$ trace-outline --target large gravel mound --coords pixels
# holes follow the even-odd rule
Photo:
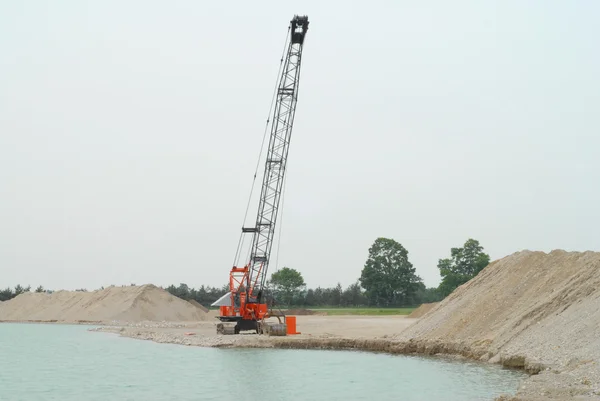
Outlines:
[[[600,252],[569,252],[557,250],[547,254],[543,252],[522,251],[493,262],[476,277],[457,289],[433,310],[396,337],[397,340],[410,341],[416,345],[441,352],[452,352],[517,367],[523,367],[533,372],[553,370],[552,383],[558,388],[544,395],[554,398],[600,394]]]
[[[43,293],[24,293],[0,305],[0,320],[9,321],[50,321],[69,322],[92,321],[124,321],[129,322],[152,321],[201,321],[211,319],[208,315],[199,308],[153,285],[142,285],[144,286],[112,287],[91,292],[67,291],[58,291],[51,294]]]

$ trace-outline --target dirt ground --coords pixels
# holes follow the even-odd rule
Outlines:
[[[398,316],[297,316],[297,330],[303,334],[320,336],[324,335],[349,337],[354,338],[374,338],[393,335],[402,331],[418,319],[412,319],[400,315]]]
[[[385,350],[392,336],[401,332],[412,325],[417,319],[411,319],[404,316],[327,316],[315,315],[297,316],[297,329],[301,334],[282,337],[272,337],[265,335],[259,335],[249,331],[236,335],[217,335],[216,330],[216,311],[210,311],[215,321],[183,322],[146,322],[107,324],[90,329],[90,331],[112,333],[131,338],[152,341],[159,343],[170,343],[191,346],[237,348],[280,348],[303,349],[351,349],[377,351]],[[278,320],[272,318],[273,323]]]
[[[193,323],[183,322],[146,322],[115,324],[102,326],[93,330],[118,333],[128,337],[147,339],[159,342],[171,342],[202,346],[254,346],[259,344],[267,346],[265,342],[281,339],[277,338],[257,335],[252,332],[243,332],[237,336],[222,336],[216,334],[216,325],[218,321],[215,317],[214,321],[205,321]],[[301,334],[286,337],[285,340],[294,341],[313,339],[362,339],[366,340],[385,339],[401,332],[417,320],[401,316],[331,316],[308,315],[304,316],[296,316],[297,324],[297,329]],[[277,322],[276,318],[269,321]],[[210,313],[216,316],[215,312]]]

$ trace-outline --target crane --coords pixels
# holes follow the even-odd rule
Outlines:
[[[230,271],[229,284],[229,292],[211,305],[220,307],[219,319],[221,323],[217,324],[217,334],[237,334],[241,331],[255,331],[260,334],[266,331],[265,319],[274,315],[269,309],[265,288],[266,281],[283,187],[290,141],[296,109],[303,46],[309,23],[308,17],[295,15],[288,26],[289,35],[286,39],[287,50],[283,59],[275,97],[270,134],[256,219],[254,227],[242,227],[242,235],[252,235],[249,259],[243,267],[233,266]]]

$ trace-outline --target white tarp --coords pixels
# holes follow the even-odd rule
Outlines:
[[[231,306],[231,292],[228,292],[216,301],[215,302],[210,305],[212,306]]]

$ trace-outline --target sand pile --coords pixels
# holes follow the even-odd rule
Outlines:
[[[420,318],[423,316],[439,304],[439,302],[435,302],[433,303],[425,303],[421,305],[408,315],[407,318]]]
[[[207,313],[209,312],[209,309],[196,301],[197,300],[192,299],[190,300],[188,300],[188,302],[201,310],[202,312]]]
[[[544,395],[559,398],[568,396],[600,394],[600,253],[554,251],[550,253],[523,251],[493,262],[475,278],[457,289],[428,314],[397,336],[395,340],[411,341],[415,348],[432,352],[452,352],[517,367],[523,367],[534,372],[547,369],[552,370],[550,381],[555,388]]]
[[[211,319],[208,315],[199,308],[153,285],[142,285],[144,286],[113,287],[91,292],[58,291],[51,294],[41,293],[24,293],[9,301],[3,303],[0,307],[0,320],[9,321],[51,321],[70,322],[93,321],[125,321],[129,322],[152,321],[201,321]]]

